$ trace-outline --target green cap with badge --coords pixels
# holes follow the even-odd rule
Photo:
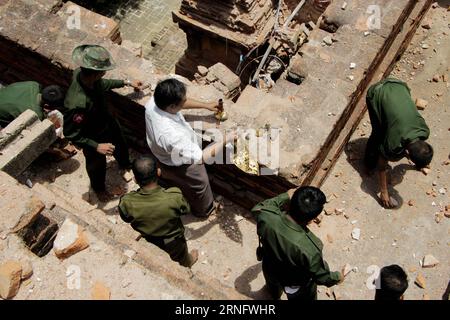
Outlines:
[[[73,62],[82,67],[88,69],[96,70],[101,71],[113,70],[116,66],[110,54],[104,47],[97,45],[82,45],[75,48],[72,53],[72,58]]]

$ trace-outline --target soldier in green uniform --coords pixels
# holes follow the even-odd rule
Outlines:
[[[260,245],[257,251],[258,260],[262,260],[262,268],[266,283],[266,287],[273,298],[277,299],[281,297],[283,288],[289,299],[310,300],[317,300],[317,285],[333,286],[344,280],[342,272],[331,272],[327,264],[323,259],[322,255],[323,243],[306,226],[321,213],[326,199],[322,191],[313,187],[300,187],[289,191],[271,199],[266,200],[255,206],[252,210],[257,222],[257,232],[259,237]]]
[[[375,84],[369,88],[366,99],[370,119],[372,127],[372,132],[367,144],[365,155],[365,162],[367,169],[372,170],[377,167],[380,182],[381,196],[381,202],[384,207],[389,208],[395,207],[395,201],[389,196],[387,184],[387,167],[388,161],[398,161],[404,157],[409,158],[416,166],[419,169],[426,167],[431,162],[433,155],[433,149],[425,140],[429,138],[430,131],[423,118],[419,113],[411,97],[407,84],[399,80],[392,78],[388,78]]]
[[[37,82],[33,81],[25,81],[23,82],[16,82],[0,89],[0,126],[5,127],[22,113],[27,110],[31,110],[35,112],[40,120],[44,120],[49,112],[56,109],[60,109],[63,105],[64,99],[64,92],[61,87],[55,85],[51,85],[44,88]]]
[[[144,156],[137,159],[133,162],[133,171],[136,181],[141,188],[122,196],[118,207],[121,218],[128,223],[148,241],[154,244],[169,254],[172,260],[179,262],[183,266],[190,267],[198,260],[198,253],[196,249],[189,253],[184,233],[184,226],[179,216],[190,213],[190,208],[189,204],[183,196],[181,190],[176,187],[165,189],[158,185],[157,179],[161,176],[161,171],[157,166],[157,162],[152,157]]]
[[[68,90],[65,101],[64,120],[64,135],[77,146],[82,148],[86,161],[86,167],[92,188],[97,194],[100,201],[107,201],[109,197],[105,187],[106,167],[106,155],[113,155],[121,168],[126,169],[130,167],[128,148],[117,120],[112,117],[107,108],[105,93],[111,89],[123,87],[127,85],[139,90],[142,83],[138,81],[102,79],[107,70],[114,69],[115,65],[109,53],[105,48],[95,45],[83,45],[74,49],[72,56],[73,62],[82,67],[74,71],[72,82]]]

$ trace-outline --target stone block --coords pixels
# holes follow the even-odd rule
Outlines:
[[[66,219],[62,225],[60,229],[54,242],[54,250],[55,254],[58,258],[63,259],[67,258],[74,254],[87,248],[89,245],[87,237],[82,227],[81,227],[69,219]]]

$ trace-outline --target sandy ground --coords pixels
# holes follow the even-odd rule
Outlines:
[[[325,243],[324,255],[332,270],[340,270],[346,262],[356,269],[347,276],[345,283],[334,288],[339,299],[373,299],[374,291],[366,286],[376,268],[391,264],[400,264],[409,274],[409,288],[406,293],[405,299],[422,299],[425,295],[432,299],[441,299],[450,278],[449,255],[449,219],[444,216],[438,224],[435,220],[435,213],[450,202],[448,196],[450,190],[449,167],[441,164],[449,158],[450,117],[449,112],[449,86],[441,80],[437,83],[431,80],[435,74],[449,74],[450,49],[449,32],[449,12],[439,7],[430,11],[427,17],[431,22],[431,30],[420,28],[393,75],[407,81],[412,90],[413,96],[429,100],[429,105],[422,113],[431,129],[430,143],[434,146],[435,156],[431,166],[431,171],[427,176],[413,169],[406,160],[391,164],[392,194],[403,204],[398,210],[386,210],[380,207],[376,198],[377,184],[375,178],[364,176],[361,169],[361,160],[364,144],[370,133],[370,124],[366,116],[361,123],[323,187],[329,201],[326,207],[331,212],[334,208],[343,209],[345,215],[325,215],[320,226],[312,224],[311,228]],[[256,228],[249,212],[234,204],[228,199],[216,196],[224,207],[219,213],[205,221],[189,216],[183,218],[186,228],[189,247],[199,249],[200,254],[198,263],[193,267],[193,272],[202,271],[230,286],[251,298],[263,299],[268,297],[263,289],[264,282],[260,264],[256,259],[255,250],[257,246]],[[80,152],[72,159],[57,163],[47,163],[41,159],[33,164],[20,179],[25,181],[54,183],[73,195],[78,195],[82,199],[95,202],[95,197],[89,193],[89,184],[84,167],[84,158]],[[118,194],[136,187],[133,181],[127,184],[118,173],[116,163],[110,160],[108,172],[108,189]],[[441,262],[438,266],[428,269],[421,268],[419,262],[425,254],[431,254]],[[98,205],[108,215],[117,215],[116,206],[118,202],[118,198],[105,205]],[[420,272],[426,280],[426,289],[420,289],[414,283],[415,278]],[[319,287],[319,299],[333,299],[332,294],[323,287]],[[19,295],[19,298],[51,298],[56,296],[47,292],[40,295]],[[352,240],[351,234],[352,228],[361,228],[360,241]],[[140,291],[129,298],[145,298],[145,291]],[[111,271],[106,265],[95,272],[107,274]],[[181,297],[179,293],[167,292],[168,297]],[[79,297],[62,294],[57,297],[69,299]],[[104,256],[105,261],[111,262],[115,257]],[[55,290],[49,281],[46,290]],[[421,49],[424,43],[429,45],[429,49]],[[133,278],[131,282],[139,282],[139,278]],[[407,204],[412,199],[412,206]],[[56,280],[53,285],[58,288]]]

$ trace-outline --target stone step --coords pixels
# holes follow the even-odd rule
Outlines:
[[[56,136],[53,124],[48,120],[39,121],[36,113],[30,110],[28,109],[1,131],[2,135],[0,139],[0,169],[6,172],[15,178],[21,173],[40,155],[56,140]]]

